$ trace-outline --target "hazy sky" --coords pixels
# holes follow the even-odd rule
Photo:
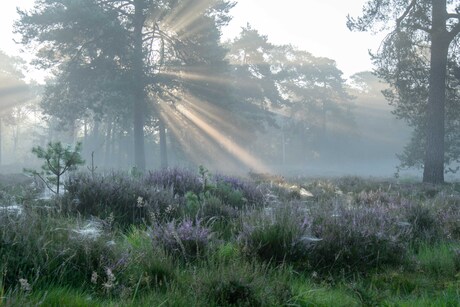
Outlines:
[[[348,76],[356,72],[372,69],[368,54],[368,49],[377,50],[382,37],[375,37],[368,33],[360,33],[350,32],[345,25],[347,13],[353,16],[360,14],[362,6],[367,0],[356,0],[350,1],[336,0],[240,0],[232,12],[234,18],[228,28],[224,30],[224,38],[228,39],[237,35],[242,27],[249,23],[263,34],[267,35],[271,42],[279,44],[286,44],[290,43],[315,55],[327,57],[336,60],[338,67]],[[15,6],[30,7],[34,0],[8,0],[2,2],[2,8],[0,12],[0,48],[9,54],[20,55],[19,48],[12,40],[12,21],[17,18]]]

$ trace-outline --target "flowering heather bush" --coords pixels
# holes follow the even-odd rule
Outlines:
[[[301,209],[300,204],[290,203],[276,208],[268,208],[263,211],[257,211],[244,217],[243,228],[238,237],[238,240],[244,253],[251,257],[255,256],[264,261],[271,261],[277,263],[281,263],[285,261],[292,262],[296,262],[304,260],[307,253],[308,246],[317,240],[311,237],[310,232],[310,222],[306,212]]]
[[[259,205],[264,204],[264,194],[262,189],[255,182],[242,179],[237,177],[233,177],[220,174],[215,174],[212,179],[216,184],[217,188],[219,194],[219,187],[222,192],[226,191],[229,187],[234,193],[241,193],[243,198],[247,201],[248,204],[255,205],[253,204]],[[229,201],[231,206],[234,198],[238,199],[240,195],[226,195],[223,192],[223,201]]]
[[[213,195],[206,196],[200,209],[197,213],[200,219],[207,220],[217,219],[223,221],[227,222],[233,219],[238,217],[238,210],[233,206],[225,204],[220,198]]]
[[[338,194],[342,193],[340,189],[334,184],[330,181],[326,180],[317,180],[301,185],[301,186],[313,195],[312,200],[318,202],[327,202],[337,197]]]
[[[140,180],[123,175],[114,173],[108,176],[97,176],[93,177],[86,174],[79,174],[69,179],[66,185],[67,192],[64,198],[65,207],[71,212],[77,212],[87,216],[96,216],[100,218],[105,219],[112,215],[115,223],[124,227],[130,224],[139,224],[146,223],[152,212],[156,214],[157,218],[164,218],[173,213],[172,206],[178,202],[174,197],[171,189],[158,188],[155,186],[145,184]]]
[[[362,191],[358,193],[357,192],[354,200],[358,206],[369,207],[379,206],[383,205],[383,206],[387,205],[391,206],[400,205],[404,205],[403,203],[409,201],[405,198],[402,198],[400,195],[387,192],[380,190],[382,189],[376,189],[378,190]]]
[[[436,241],[440,239],[441,231],[441,227],[435,213],[433,209],[421,203],[417,202],[418,203],[408,203],[407,206],[401,207],[404,211],[404,220],[410,224],[411,232],[411,242],[417,245],[423,242],[432,242]]]
[[[443,192],[436,196],[429,204],[431,211],[434,216],[438,230],[442,233],[438,234],[444,239],[451,240],[460,240],[460,194],[451,192],[447,193]]]
[[[376,268],[384,265],[399,264],[403,263],[406,259],[408,244],[410,237],[410,229],[405,223],[401,223],[394,211],[396,208],[378,205],[371,207],[351,208],[344,205],[339,205],[332,211],[322,211],[318,210],[312,214],[312,234],[322,240],[310,248],[308,256],[309,266],[317,270],[329,270],[364,271],[370,268]]]
[[[164,169],[151,172],[147,175],[146,174],[145,183],[148,185],[159,187],[166,189],[172,188],[174,195],[184,196],[189,191],[193,192],[197,194],[203,191],[203,184],[200,179],[201,179],[196,173],[186,169],[172,168],[170,169]]]
[[[0,225],[0,267],[3,271],[2,282],[6,290],[17,285],[18,277],[28,280],[31,285],[40,284],[59,284],[64,282],[68,285],[80,286],[86,282],[93,271],[103,272],[105,267],[115,259],[113,247],[106,243],[111,239],[110,234],[103,232],[96,238],[88,237],[74,231],[75,224],[81,222],[59,217],[48,216],[29,210],[28,212],[16,217],[1,218]]]
[[[116,264],[112,267],[120,273],[117,276],[120,286],[119,292],[122,296],[122,292],[129,292],[130,296],[136,288],[137,293],[154,289],[165,288],[174,278],[175,265],[173,259],[161,249],[156,249],[152,248],[152,243],[150,233],[143,229],[131,226],[128,232],[122,235],[122,239],[117,245],[120,257]]]
[[[168,223],[162,225],[157,223],[152,226],[152,236],[154,245],[157,245],[162,247],[170,254],[182,257],[186,260],[190,260],[202,257],[206,252],[212,240],[213,235],[210,229],[201,225],[199,220],[193,221],[189,219],[186,219],[178,223],[174,220]]]

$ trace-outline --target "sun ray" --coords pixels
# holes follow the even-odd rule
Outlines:
[[[210,0],[190,0],[181,2],[181,4],[176,6],[170,14],[164,19],[163,23],[168,26],[170,26],[170,31],[174,33],[186,32],[190,31],[194,22],[197,21],[202,14],[211,7],[212,1]]]
[[[170,70],[168,71],[162,71],[161,74],[171,76],[178,77],[185,80],[195,81],[199,81],[208,82],[216,84],[228,84],[233,80],[229,78],[218,77],[214,75],[210,75],[203,72],[188,72],[183,70],[183,67],[179,67],[177,68],[181,70],[179,71]]]
[[[221,171],[234,171],[240,167],[234,157],[230,157],[224,149],[218,143],[215,139],[210,138],[208,134],[203,134],[199,128],[192,122],[188,119],[175,108],[165,103],[160,105],[160,115],[167,125],[169,131],[175,138],[187,155],[189,160],[197,165],[200,164],[205,165],[210,168],[218,169]]]
[[[269,168],[265,164],[259,160],[246,150],[235,142],[230,139],[215,128],[202,119],[200,115],[186,108],[184,105],[181,104],[177,106],[177,110],[189,120],[197,126],[201,131],[215,140],[229,153],[234,157],[241,161],[244,165],[250,169],[260,172],[268,172]]]

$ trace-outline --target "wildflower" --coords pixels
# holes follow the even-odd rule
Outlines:
[[[174,205],[171,204],[167,206],[165,210],[165,213],[168,214],[172,213],[175,209]]]
[[[19,281],[21,288],[21,290],[26,292],[30,292],[32,289],[31,285],[29,284],[27,279],[20,278]]]
[[[96,284],[97,284],[98,275],[97,272],[93,271],[92,275],[91,276],[91,283]]]
[[[107,224],[111,226],[113,224],[115,217],[114,219],[114,215],[112,211],[107,218],[106,220]]]
[[[141,196],[140,195],[137,199],[137,207],[140,208],[144,207],[145,203],[143,197]]]
[[[107,278],[107,280],[104,284],[103,282],[103,287],[107,290],[109,290],[115,286],[115,280],[116,280],[115,276],[110,268],[107,268],[106,272]]]

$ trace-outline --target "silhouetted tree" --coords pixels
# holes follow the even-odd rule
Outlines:
[[[324,144],[327,122],[327,115],[331,116],[332,121],[344,127],[353,121],[347,109],[350,98],[345,89],[345,81],[342,77],[342,73],[332,59],[314,57],[312,54],[289,45],[277,45],[270,43],[267,36],[262,35],[249,25],[242,29],[240,35],[229,44],[229,59],[234,69],[234,89],[242,100],[246,100],[248,104],[270,112],[271,116],[259,111],[255,121],[272,123],[276,127],[282,126],[282,147],[286,144],[292,149],[297,147],[307,155],[307,148],[314,144]],[[282,117],[274,115],[281,110]],[[266,145],[272,146],[273,141]]]
[[[31,87],[24,81],[24,77],[19,67],[24,63],[21,59],[9,56],[0,50],[0,166],[2,162],[2,128],[3,124],[8,124],[15,125],[17,130],[19,127],[18,118],[24,112],[21,108],[26,103],[31,100]],[[16,149],[19,136],[18,132],[14,139]]]
[[[380,31],[391,30],[390,34],[386,37],[379,53],[373,56],[374,62],[378,65],[377,73],[393,86],[394,92],[387,92],[387,95],[396,106],[396,113],[400,116],[407,119],[409,123],[415,127],[414,141],[410,144],[417,144],[423,158],[423,182],[440,183],[444,182],[444,164],[450,162],[446,157],[446,140],[451,137],[446,132],[446,91],[448,87],[448,67],[449,59],[453,54],[460,31],[460,5],[457,1],[435,0],[388,1],[374,0],[368,2],[363,9],[363,15],[356,19],[349,17],[347,24],[350,29],[362,31],[375,30]],[[419,161],[418,157],[405,156],[414,160],[406,160],[406,165],[412,165]],[[448,112],[453,109],[447,105]],[[420,136],[425,139],[417,141]]]
[[[156,97],[163,85],[170,89],[179,84],[177,75],[163,73],[166,63],[178,71],[194,62],[199,62],[208,57],[210,43],[215,45],[214,36],[209,44],[204,43],[211,27],[216,29],[213,33],[220,37],[219,28],[229,20],[228,13],[233,4],[225,0],[205,0],[201,1],[181,0],[158,1],[152,0],[89,0],[83,1],[55,0],[39,0],[31,12],[20,12],[21,17],[15,28],[22,35],[24,44],[36,43],[41,47],[38,64],[44,67],[54,67],[65,84],[57,85],[67,95],[67,90],[77,85],[69,83],[75,81],[86,90],[81,94],[91,97],[90,93],[98,93],[105,101],[109,100],[105,94],[112,93],[123,100],[129,100],[129,110],[133,119],[133,136],[136,167],[142,171],[145,167],[144,128],[151,106],[147,100]],[[70,76],[80,70],[94,76],[82,81],[71,80]],[[89,81],[95,81],[94,86],[82,84]],[[86,109],[77,107],[82,113]],[[89,105],[94,108],[95,100]],[[92,69],[97,73],[90,74]]]

